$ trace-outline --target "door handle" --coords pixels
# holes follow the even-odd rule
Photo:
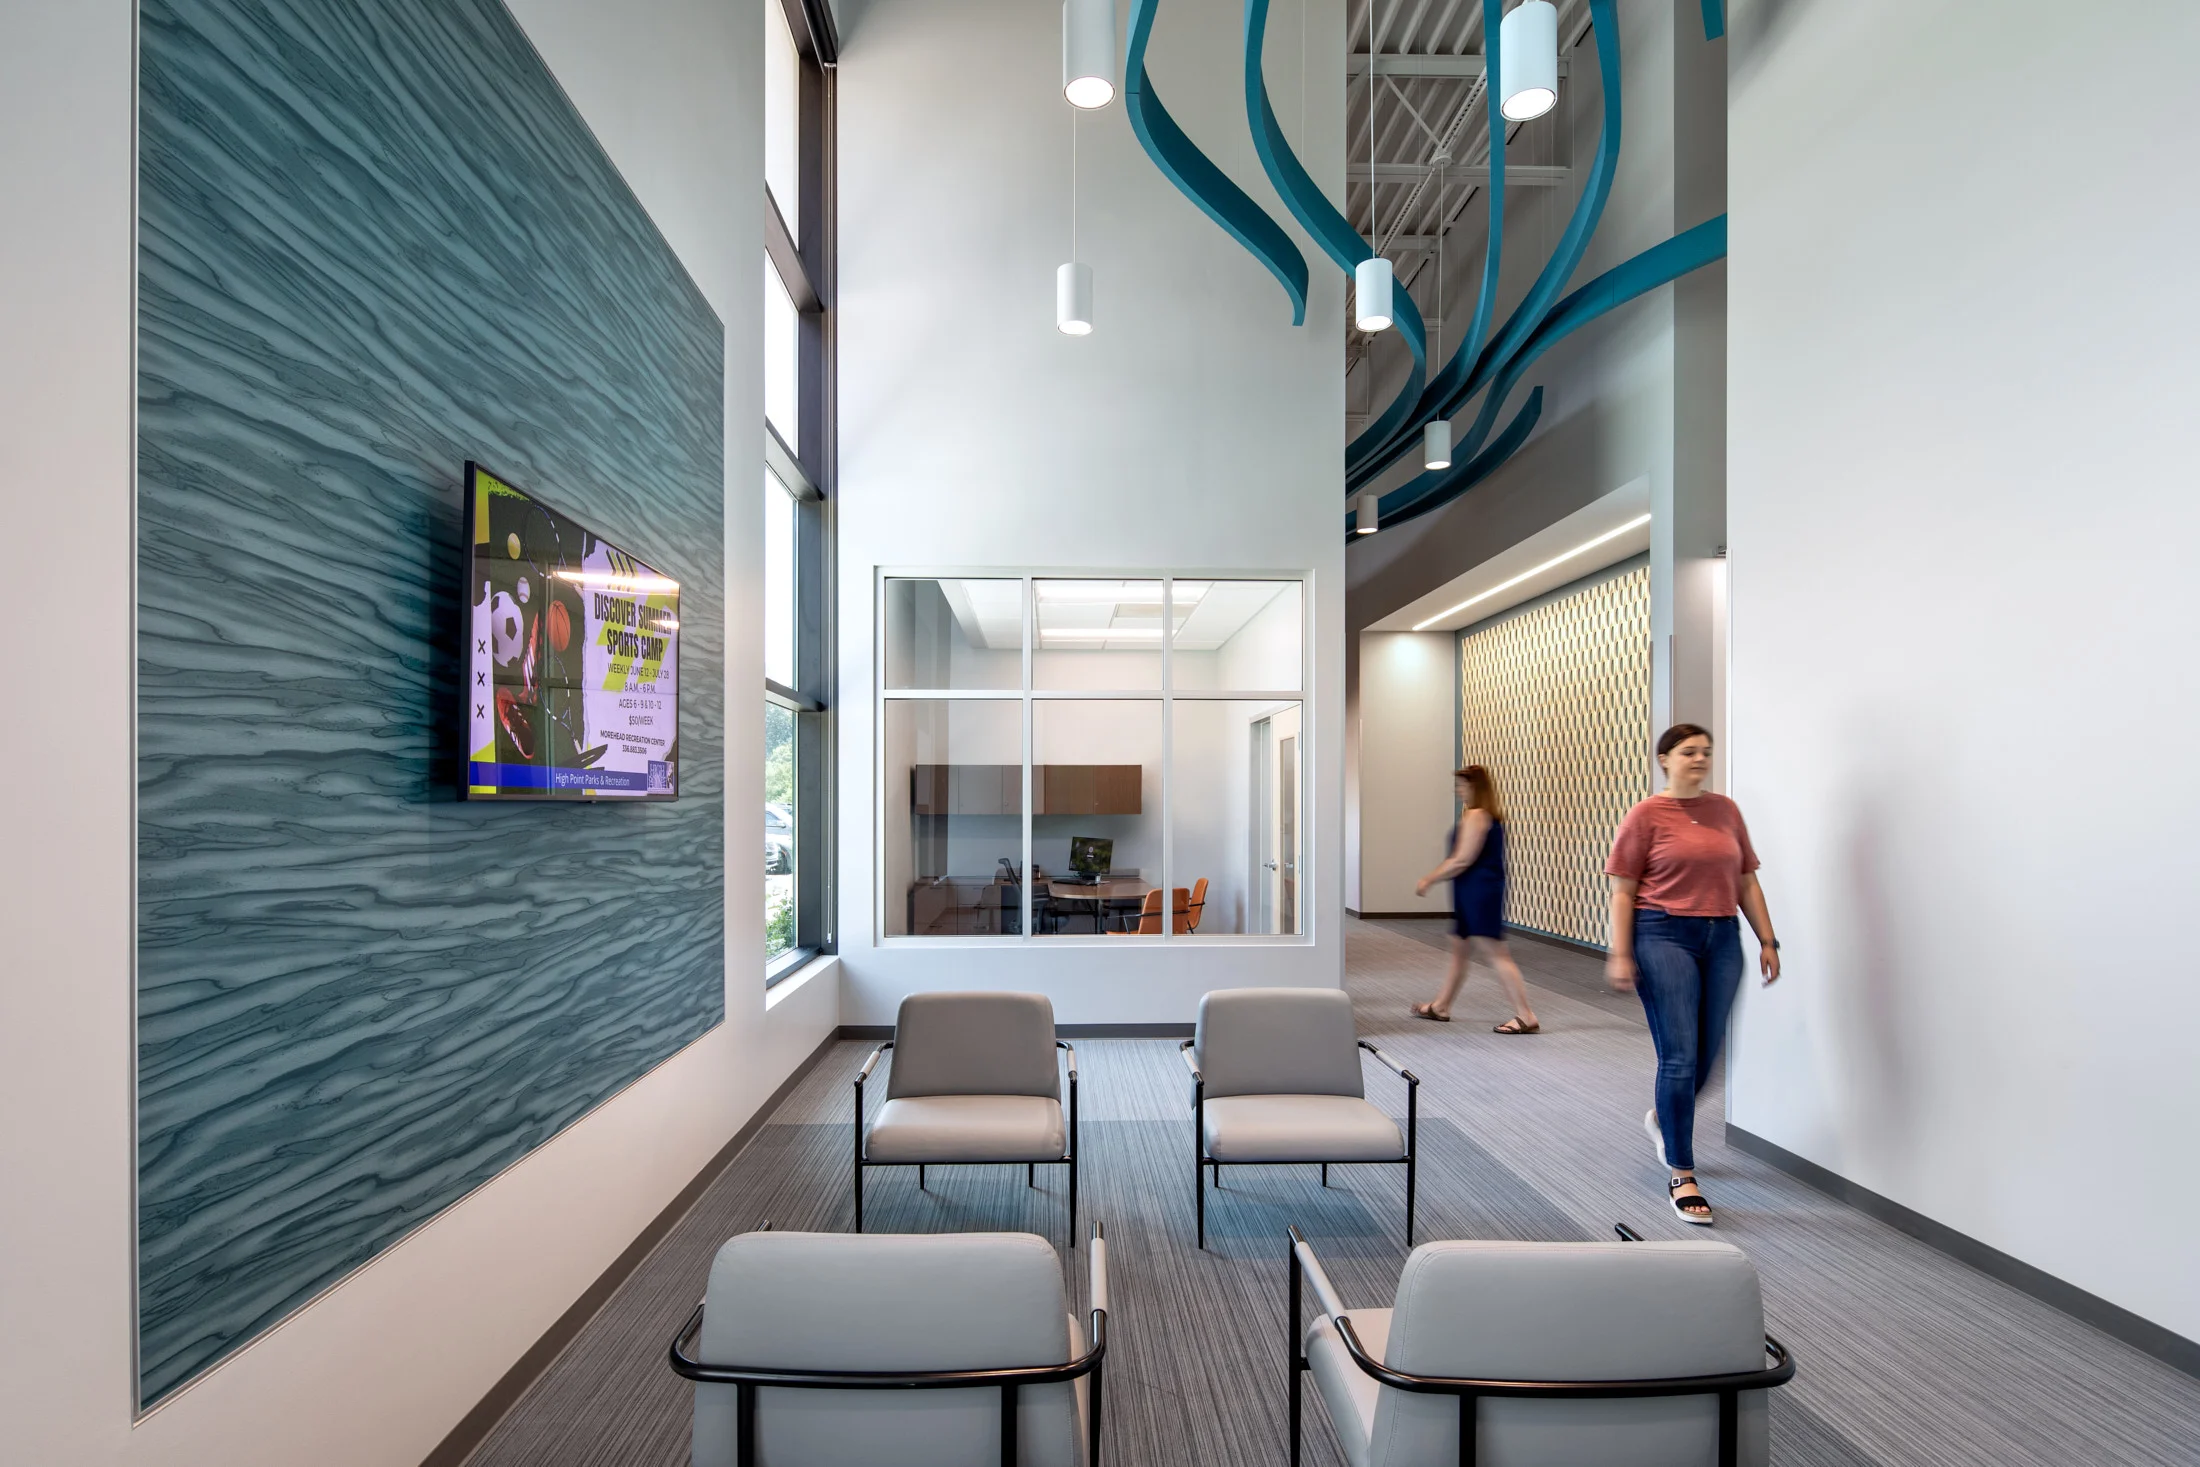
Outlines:
[[[1273,871],[1278,869],[1278,864],[1273,861],[1263,862],[1263,869]]]

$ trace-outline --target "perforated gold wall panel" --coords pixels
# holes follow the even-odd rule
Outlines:
[[[1626,810],[1650,792],[1650,595],[1646,566],[1461,637],[1461,747],[1465,763],[1482,763],[1494,772],[1508,816],[1509,923],[1600,946],[1609,942],[1608,883],[1602,872],[1613,834]]]

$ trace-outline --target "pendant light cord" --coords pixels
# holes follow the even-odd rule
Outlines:
[[[1377,72],[1379,61],[1378,13],[1376,0],[1369,0],[1369,39],[1368,98],[1366,123],[1369,171],[1368,178],[1369,236],[1371,249],[1379,231],[1376,213],[1376,168],[1374,115],[1377,92]]]
[[[1071,258],[1073,262],[1078,260],[1078,110],[1074,106],[1071,110],[1072,120],[1072,243]]]

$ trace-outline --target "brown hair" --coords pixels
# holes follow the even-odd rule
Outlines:
[[[1455,771],[1455,779],[1465,782],[1469,786],[1470,796],[1466,809],[1482,809],[1489,813],[1493,821],[1503,822],[1505,815],[1494,777],[1486,767],[1477,764],[1466,766]]]
[[[1708,730],[1692,723],[1679,723],[1666,730],[1656,742],[1656,754],[1661,757],[1666,756],[1681,743],[1692,737],[1701,736],[1708,741],[1713,738]]]

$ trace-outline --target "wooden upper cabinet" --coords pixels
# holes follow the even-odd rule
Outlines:
[[[951,812],[955,814],[980,815],[1015,815],[1021,812],[1021,766],[966,765],[951,766],[950,785]]]
[[[1018,765],[916,765],[911,771],[911,810],[916,815],[1016,815],[1021,813],[1022,771]],[[1040,765],[1032,770],[1035,815],[1141,814],[1143,768],[1138,764],[1120,765]]]
[[[912,768],[911,809],[917,815],[1015,815],[1020,813],[1022,781],[1020,765],[917,765]]]
[[[1142,765],[1042,765],[1034,769],[1035,814],[1044,815],[1142,814]]]

